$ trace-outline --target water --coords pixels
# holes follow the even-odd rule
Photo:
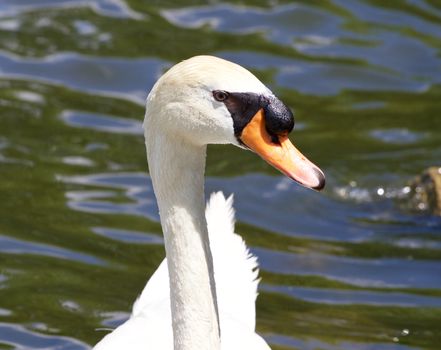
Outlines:
[[[255,155],[229,146],[210,146],[207,168],[207,193],[218,190],[234,194],[238,220],[237,228],[260,259],[262,280],[257,306],[257,329],[275,349],[318,349],[397,350],[440,349],[441,339],[441,221],[409,199],[408,181],[427,166],[440,165],[441,153],[441,5],[435,0],[388,2],[373,0],[297,2],[259,1],[203,2],[115,0],[2,0],[0,10],[0,349],[86,349],[128,317],[133,301],[164,256],[161,231],[146,162],[142,132],[143,100],[156,79],[172,64],[195,54],[209,53],[235,61],[250,69],[295,110],[296,128],[291,139],[327,174],[328,186],[322,194],[306,190],[281,177]]]

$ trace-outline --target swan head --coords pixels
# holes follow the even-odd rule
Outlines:
[[[325,180],[323,172],[296,149],[287,136],[295,126],[292,111],[272,93],[265,85],[250,72],[237,64],[212,56],[196,56],[175,65],[159,79],[148,96],[144,126],[147,148],[149,142],[160,135],[198,146],[210,144],[231,144],[254,151],[265,160],[286,175],[304,186],[318,190],[324,188]]]

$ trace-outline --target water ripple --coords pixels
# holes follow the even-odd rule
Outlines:
[[[157,244],[162,245],[164,242],[162,237],[157,235],[144,232],[140,232],[127,230],[117,229],[101,227],[92,228],[92,231],[97,234],[114,240],[127,243],[148,244]]]
[[[318,8],[295,4],[284,5],[276,6],[270,9],[262,9],[255,7],[237,6],[222,4],[217,5],[196,7],[189,7],[178,9],[163,10],[161,13],[167,20],[176,25],[188,28],[198,28],[208,25],[219,31],[242,34],[258,32],[263,32],[269,40],[277,42],[281,44],[290,44],[295,37],[308,36],[312,33],[317,37],[321,37],[323,42],[332,41],[332,37],[338,32],[341,21],[338,17],[324,11]]]
[[[14,349],[42,349],[77,350],[89,350],[90,346],[78,340],[63,336],[52,336],[39,334],[29,330],[22,326],[10,323],[6,324],[0,322],[0,344],[13,346]]]
[[[39,59],[26,59],[0,52],[0,77],[10,77],[54,83],[86,92],[91,92],[124,98],[143,105],[147,94],[161,73],[165,66],[164,62],[156,58],[134,59],[105,58],[101,57],[91,57],[73,53],[56,54]]]
[[[279,285],[277,286],[264,284],[259,287],[263,291],[281,293],[296,298],[311,302],[318,303],[345,305],[361,304],[366,305],[387,306],[418,307],[441,307],[441,298],[394,292],[360,291],[348,290],[342,290],[315,288],[284,286]]]
[[[267,10],[253,7],[226,5],[216,5],[162,10],[162,15],[173,24],[187,28],[200,28],[208,25],[218,31],[240,34],[263,33],[268,40],[282,45],[294,47],[300,52],[320,60],[326,57],[338,59],[347,58],[358,60],[356,64],[315,63],[304,60],[285,59],[290,63],[290,67],[283,67],[280,60],[274,67],[281,68],[277,84],[309,93],[335,94],[344,89],[392,90],[423,91],[433,84],[441,82],[439,71],[440,60],[437,48],[429,45],[422,38],[403,35],[401,30],[418,28],[421,33],[438,37],[441,26],[399,11],[393,11],[367,5],[360,1],[353,1],[349,7],[346,2],[339,5],[366,23],[384,24],[380,40],[378,33],[368,30],[362,33],[356,30],[351,30],[352,19],[316,7],[299,4],[279,5]],[[242,64],[248,65],[252,60],[267,63],[268,59],[262,59],[261,54],[253,52],[257,57],[241,60],[236,53],[227,56]],[[358,64],[365,60],[372,68]],[[391,30],[390,25],[396,26],[398,30]]]
[[[309,350],[317,349],[326,350],[420,350],[420,348],[400,344],[382,343],[365,343],[349,341],[327,342],[316,339],[304,339],[285,336],[277,335],[266,335],[265,339],[271,343],[296,349]]]
[[[111,116],[88,113],[77,111],[64,111],[61,116],[61,119],[67,124],[71,126],[85,128],[114,133],[133,134],[141,135],[143,132],[142,124],[140,121],[127,118],[120,118]]]
[[[385,143],[402,144],[408,144],[415,143],[427,136],[423,133],[414,132],[404,128],[396,128],[394,129],[381,129],[373,130],[368,134],[372,137],[381,141]]]
[[[85,263],[93,265],[104,265],[107,263],[96,257],[62,248],[40,243],[25,241],[1,235],[0,236],[0,252],[10,254],[33,254],[53,257],[61,259],[66,259]]]
[[[117,17],[136,19],[142,19],[146,17],[145,15],[134,11],[129,7],[127,5],[124,0],[22,0],[18,1],[14,0],[3,0],[0,6],[0,14],[10,16],[21,12],[34,10],[44,8],[62,8],[81,7],[85,6],[90,7],[99,14],[104,16]]]
[[[299,142],[327,172],[328,187],[323,193],[313,193],[281,177],[271,175],[261,161],[227,148],[209,156],[206,193],[222,190],[227,194],[234,193],[239,233],[244,232],[259,259],[263,273],[272,285],[264,285],[257,313],[271,343],[288,349],[365,350],[412,350],[438,347],[440,299],[429,294],[438,295],[441,287],[440,236],[441,219],[422,212],[415,213],[401,206],[406,196],[406,181],[440,159],[439,112],[441,73],[440,39],[441,9],[437,1],[411,0],[400,3],[374,0],[295,2],[194,2],[188,6],[181,1],[151,2],[132,0],[0,0],[0,33],[3,50],[0,54],[0,193],[2,209],[0,253],[4,266],[0,270],[0,317],[12,324],[0,324],[0,348],[87,349],[89,345],[60,335],[69,335],[92,341],[105,333],[92,334],[102,319],[105,327],[115,327],[128,317],[129,305],[139,291],[146,272],[152,271],[163,253],[157,204],[145,166],[145,151],[140,142],[142,110],[147,93],[161,73],[173,63],[199,53],[219,55],[248,67],[294,108],[304,126]],[[79,236],[58,236],[54,242],[44,228],[60,229],[65,224],[86,234],[87,254],[77,249]],[[271,301],[290,301],[292,305],[305,306],[290,314]],[[64,264],[32,269],[43,257]],[[28,287],[38,279],[39,293],[30,293]],[[139,119],[122,118],[122,108]]]
[[[253,69],[263,69],[275,71],[275,78],[277,85],[296,90],[306,94],[321,95],[335,95],[346,89],[362,90],[395,91],[413,91],[422,92],[427,90],[431,86],[430,82],[423,81],[414,79],[405,75],[401,76],[392,72],[380,70],[368,66],[332,63],[313,62],[295,59],[289,59],[272,55],[242,51],[230,52],[223,51],[218,53],[219,56],[246,66]]]
[[[311,275],[317,275],[363,287],[396,287],[437,288],[441,288],[441,265],[436,261],[429,261],[383,258],[385,259],[359,259],[344,257],[339,257],[321,254],[298,254],[275,251],[262,248],[253,248],[253,250],[259,258],[262,268],[272,272],[286,274]]]
[[[349,225],[350,218],[338,213],[344,213],[343,208],[351,204],[341,203],[329,203],[330,199],[311,192],[294,184],[291,180],[280,177],[265,176],[258,174],[252,174],[231,178],[220,178],[210,177],[206,178],[206,194],[221,190],[227,194],[236,193],[235,206],[239,220],[271,231],[275,229],[279,232],[295,236],[314,237],[326,240],[360,241],[368,239],[372,234],[372,230],[363,226]],[[70,191],[67,195],[69,199],[68,205],[72,209],[94,213],[123,213],[143,216],[155,221],[159,221],[158,210],[149,175],[140,173],[110,173],[81,176],[59,176],[58,179],[63,182],[112,188],[124,190],[129,201],[121,203],[108,200],[113,196],[117,196],[117,192],[99,192],[95,197],[96,191]],[[309,215],[313,206],[318,213],[323,208],[322,212],[327,214],[327,219],[319,220],[320,215],[313,216]],[[267,206],[272,207],[271,211],[266,210]],[[259,187],[264,191],[255,191]],[[333,235],[328,235],[332,229]]]

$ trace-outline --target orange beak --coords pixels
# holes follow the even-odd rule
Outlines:
[[[310,188],[317,190],[323,189],[325,185],[325,177],[322,171],[310,161],[292,144],[287,135],[278,136],[279,143],[274,143],[266,129],[264,113],[261,108],[249,122],[243,130],[240,138],[243,143],[270,164],[290,178],[304,186]]]

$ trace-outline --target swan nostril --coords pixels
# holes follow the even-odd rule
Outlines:
[[[269,134],[271,138],[272,143],[277,144],[275,145],[279,145],[281,144],[278,136],[277,135],[273,135]]]

